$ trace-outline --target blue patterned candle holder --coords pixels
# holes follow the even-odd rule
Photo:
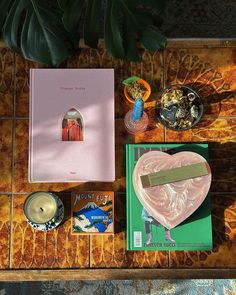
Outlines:
[[[27,221],[34,229],[45,232],[53,229],[57,227],[62,221],[64,217],[64,206],[60,198],[56,195],[52,193],[40,191],[39,192],[35,192],[29,195],[25,201],[24,206],[24,213],[27,219]]]

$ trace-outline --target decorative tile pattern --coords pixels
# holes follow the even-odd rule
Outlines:
[[[166,51],[165,85],[180,83],[188,84],[198,91],[202,97],[205,109],[204,116],[200,123],[194,128],[190,130],[182,132],[177,132],[166,129],[166,142],[209,142],[209,160],[213,177],[211,189],[212,192],[232,192],[232,194],[222,193],[212,193],[213,219],[213,229],[214,249],[211,251],[170,251],[170,267],[175,268],[223,267],[235,267],[236,263],[236,252],[233,246],[236,237],[235,232],[235,217],[232,213],[236,205],[236,193],[234,153],[236,138],[236,114],[235,110],[236,96],[236,52],[234,48],[189,49],[170,49]]]
[[[88,267],[89,263],[89,237],[71,235],[70,204],[70,195],[60,195],[65,207],[65,218],[63,223],[57,228],[48,232],[41,232],[34,229],[27,223],[23,211],[23,206],[26,196],[24,195],[14,195],[12,235],[12,244],[11,248],[12,254],[12,268],[75,268]]]
[[[126,201],[125,194],[116,194],[114,208],[115,206],[115,234],[113,235],[101,236],[91,236],[91,267],[100,268],[116,267],[121,268],[143,268],[141,267],[159,268],[164,267],[165,269],[168,265],[168,251],[126,251],[126,235],[125,231],[126,221],[125,222],[126,216],[125,208]]]
[[[204,111],[205,115],[224,116],[236,116],[236,111],[235,107],[236,99],[236,48],[225,48],[197,49],[190,49],[171,49],[166,51],[166,56],[165,81],[166,85],[179,83],[187,84],[197,90],[202,97],[204,105]]]
[[[3,192],[10,192],[11,190],[11,182],[12,156],[12,125],[13,125],[11,120],[0,120],[0,191]]]
[[[0,116],[13,116],[13,105],[14,89],[13,91],[14,79],[13,75],[14,67],[14,59],[12,51],[6,48],[0,46]]]
[[[236,49],[232,47],[224,48],[186,48],[168,48],[165,52],[151,53],[141,48],[142,63],[135,63],[112,58],[100,44],[98,49],[81,48],[81,54],[76,54],[61,66],[67,68],[115,68],[115,83],[116,137],[115,145],[116,161],[116,181],[112,183],[28,183],[28,119],[16,120],[14,159],[14,175],[13,190],[14,194],[11,255],[13,268],[78,268],[82,267],[111,268],[168,268],[169,263],[171,268],[224,267],[235,267],[236,263],[235,240],[236,236],[235,227],[236,191],[235,172],[236,112],[235,108],[236,98]],[[209,142],[210,165],[213,173],[212,192],[214,249],[210,251],[133,251],[126,251],[125,223],[125,194],[120,192],[125,192],[125,144],[131,143],[166,142]],[[70,206],[69,191],[112,190],[117,191],[115,198],[115,234],[107,236],[78,237],[70,234],[69,210]],[[182,83],[191,85],[202,95],[205,108],[205,113],[201,122],[192,130],[181,132],[175,132],[164,128],[157,122],[154,107],[162,86],[174,83]],[[66,208],[67,215],[65,223],[57,229],[47,233],[37,232],[28,225],[23,215],[22,208],[27,193],[38,190],[61,192]],[[128,134],[124,127],[123,119],[126,112],[134,106],[124,99],[122,80],[133,75],[141,76],[152,84],[152,94],[144,106],[149,115],[150,123],[146,132],[135,136]],[[4,97],[0,101],[0,116],[13,116],[13,91],[14,79],[13,54],[5,48],[0,48],[0,66],[2,70],[0,77],[0,91]],[[12,131],[13,125],[12,120],[0,120],[0,168],[0,192],[11,192]],[[16,116],[28,117],[29,89],[29,67],[42,67],[42,65],[26,61],[16,54]],[[0,261],[0,268],[9,268],[10,197],[3,194],[0,198],[0,212],[2,217],[0,225],[1,238],[0,248],[2,255]],[[199,5],[195,17],[204,21],[210,16],[202,12]]]
[[[20,55],[16,54],[16,78],[15,76],[16,84],[16,116],[21,117],[28,117],[29,115],[29,82],[30,68],[38,68],[43,67],[43,65],[35,62],[28,61],[22,58]]]
[[[236,268],[236,250],[234,246],[236,239],[236,227],[235,222],[236,218],[235,214],[236,210],[236,193],[232,194],[216,194],[212,193],[211,200],[212,198],[212,213],[213,233],[213,237],[214,247],[212,251],[171,251],[170,258],[170,266],[174,268],[195,268],[206,267],[231,268]]]
[[[0,195],[0,217],[1,215],[0,224],[0,237],[1,235],[0,244],[0,254],[1,252],[0,259],[0,269],[10,268],[9,267],[10,260],[9,258],[9,254],[10,234],[10,215],[11,199],[10,195]]]
[[[201,122],[194,128],[189,130],[178,132],[180,131],[173,131],[166,128],[166,142],[188,142],[190,141],[195,142],[221,142],[219,143],[236,142],[236,117],[231,119],[223,118],[212,118],[208,116],[203,118]]]
[[[138,134],[134,136],[135,140],[135,143],[143,143],[143,142],[147,143],[164,142],[164,127],[160,124],[159,123],[156,118],[155,110],[153,107],[152,109],[148,109],[147,112],[149,119],[149,123],[146,131],[142,133]]]

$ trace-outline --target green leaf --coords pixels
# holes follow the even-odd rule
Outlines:
[[[70,0],[57,0],[58,4],[60,8],[60,9],[64,11],[66,8],[66,6],[67,8],[69,4],[70,5],[69,1],[70,3]]]
[[[8,10],[9,6],[11,2],[10,0],[1,0],[0,5],[0,25],[1,27],[3,23],[6,16],[6,14]]]
[[[84,25],[84,36],[85,44],[93,48],[97,48],[98,38],[99,40],[100,27],[102,0],[88,0],[86,9]]]
[[[121,34],[118,23],[118,19],[120,11],[120,8],[119,1],[115,0],[107,0],[106,4],[105,19],[105,26],[104,33],[105,44],[107,49],[109,53],[115,57],[119,58],[123,58],[125,56],[125,52],[123,44],[123,40]]]
[[[64,9],[64,11],[62,19],[64,26],[68,32],[73,43],[74,47],[77,47],[79,42],[80,37],[79,34],[79,27],[82,13],[84,8],[85,2],[84,0],[68,0],[68,4],[67,5]]]
[[[70,54],[71,45],[67,43],[69,39],[67,33],[62,24],[61,15],[57,10],[49,9],[41,0],[22,0],[20,1],[14,0],[5,22],[3,30],[3,38],[7,45],[15,51],[20,52],[25,58],[56,66],[66,59]]]
[[[136,45],[137,39],[137,32],[136,28],[132,26],[132,23],[128,17],[126,16],[124,27],[124,41],[125,55],[128,60],[132,61],[136,61],[136,62],[141,60],[141,58],[139,55],[138,50]]]
[[[105,45],[109,53],[113,56],[119,58],[126,58],[133,61],[139,61],[140,58],[136,44],[139,37],[146,48],[152,51],[154,51],[164,46],[165,42],[165,38],[156,30],[160,22],[161,18],[157,18],[161,13],[165,5],[165,0],[71,0],[59,0],[53,1],[43,0],[0,0],[0,24],[3,23],[3,37],[6,44],[16,52],[20,53],[27,59],[34,60],[45,63],[49,65],[58,65],[68,57],[72,50],[76,48],[79,42],[79,27],[83,24],[85,43],[91,47],[96,47],[99,37],[99,32],[100,20],[105,16],[104,27],[104,33]],[[85,18],[82,17],[84,12],[86,13]]]
[[[134,28],[135,26],[138,29],[142,29],[142,25],[139,20],[135,13],[136,12],[137,12],[135,8],[131,6],[130,5],[129,1],[124,0],[120,0],[121,5],[122,3],[122,8],[123,12],[127,15],[125,16],[128,17],[132,23]]]
[[[141,79],[139,78],[141,77],[134,76],[132,76],[122,81],[123,84],[125,85],[132,84]]]
[[[63,20],[63,23],[68,32],[78,30],[79,26],[79,23],[81,16],[85,3],[85,1],[83,0],[68,0],[68,4],[67,5],[64,9],[64,12],[62,20]]]
[[[153,52],[160,49],[164,47],[166,42],[166,38],[160,33],[149,28],[150,29],[143,30],[141,34],[140,39],[143,44],[145,48]]]

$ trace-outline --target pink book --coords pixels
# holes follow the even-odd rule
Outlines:
[[[29,182],[69,182],[92,181],[115,181],[115,175],[114,108],[114,69],[30,69],[30,129],[29,152]]]

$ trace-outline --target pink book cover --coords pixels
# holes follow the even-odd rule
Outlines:
[[[29,156],[29,182],[69,182],[92,181],[102,181],[111,182],[115,180],[114,104],[114,69],[30,69],[30,125]]]

